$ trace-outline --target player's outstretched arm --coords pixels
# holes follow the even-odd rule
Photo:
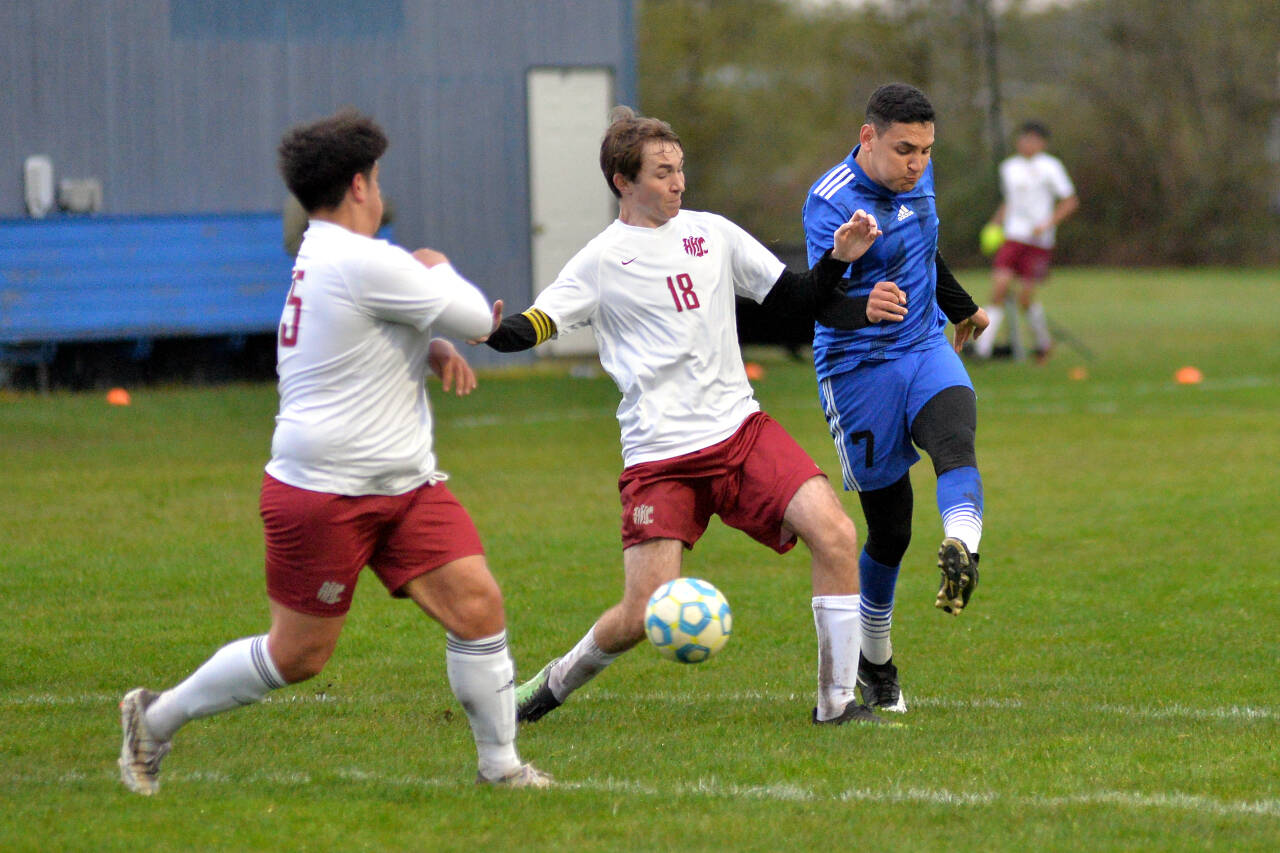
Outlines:
[[[470,343],[483,343],[500,352],[516,352],[530,349],[555,336],[557,329],[555,322],[544,312],[534,306],[518,315],[502,318],[501,309],[501,301],[495,303],[494,318],[494,328],[487,337],[476,339]]]
[[[761,304],[766,312],[798,310],[810,317],[815,316],[819,307],[842,296],[845,278],[849,263],[860,258],[881,234],[874,216],[860,209],[853,214],[849,221],[841,224],[833,234],[833,247],[825,253],[811,269],[803,274],[784,270]]]

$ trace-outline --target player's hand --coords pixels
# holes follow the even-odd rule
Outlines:
[[[832,256],[840,261],[851,262],[861,257],[871,246],[881,233],[877,223],[873,215],[861,209],[857,209],[848,222],[842,224],[835,232]]]
[[[970,339],[976,340],[988,326],[990,321],[984,309],[980,308],[968,318],[955,325],[954,340],[954,348],[957,353],[961,352],[963,345]]]
[[[906,294],[900,290],[894,282],[886,281],[879,281],[873,288],[869,296],[866,311],[867,318],[872,324],[887,320],[891,322],[901,322],[907,314],[907,301]]]
[[[500,325],[503,318],[503,301],[499,299],[495,301],[492,310],[493,321],[489,333],[481,337],[472,339],[468,339],[467,343],[471,345],[477,345],[485,342]]]
[[[459,396],[465,396],[476,388],[477,382],[474,372],[468,363],[450,342],[442,338],[433,338],[429,345],[428,362],[430,369],[441,379],[444,392],[453,390]]]
[[[412,253],[413,257],[425,266],[429,268],[441,264],[445,264],[449,262],[447,256],[436,250],[428,248],[420,248]]]

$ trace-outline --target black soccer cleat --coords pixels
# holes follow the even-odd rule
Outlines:
[[[812,710],[812,722],[816,725],[843,725],[850,722],[877,724],[883,724],[887,722],[874,714],[866,704],[860,704],[855,700],[848,703],[840,715],[829,720],[819,720],[817,716],[817,707]]]
[[[549,686],[549,676],[551,668],[560,658],[556,658],[544,666],[533,678],[517,687],[516,692],[516,718],[518,722],[535,722],[551,711],[559,707],[562,703],[556,699]]]
[[[898,671],[891,658],[883,664],[873,664],[860,654],[857,678],[858,690],[865,705],[870,708],[897,713],[905,713],[907,708],[898,677]]]
[[[958,615],[965,607],[978,583],[978,554],[970,554],[964,543],[957,538],[948,537],[943,539],[939,550],[938,565],[941,571],[941,585],[934,605],[952,615]]]

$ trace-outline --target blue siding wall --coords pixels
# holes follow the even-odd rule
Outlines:
[[[88,217],[50,222],[0,221],[0,344],[83,341],[185,335],[220,335],[271,332],[279,322],[292,262],[281,241],[281,216],[273,214],[189,215],[174,217]]]
[[[409,248],[428,244],[443,251],[490,295],[524,305],[530,297],[530,253],[525,73],[532,66],[594,66],[614,69],[618,102],[636,103],[631,0],[471,0],[467,2],[295,0],[13,0],[0,5],[0,175],[0,217],[24,217],[20,165],[28,154],[48,154],[59,178],[97,177],[103,181],[107,215],[157,215],[244,211],[280,214],[286,194],[276,171],[275,148],[285,128],[351,104],[377,117],[393,142],[382,164],[383,190],[396,209],[396,236]]]

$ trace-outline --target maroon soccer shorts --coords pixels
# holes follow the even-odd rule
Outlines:
[[[1006,241],[999,249],[993,261],[993,267],[1012,270],[1017,276],[1030,281],[1043,281],[1049,274],[1051,258],[1051,250],[1014,241]]]
[[[782,554],[795,546],[795,535],[782,529],[784,512],[802,483],[823,473],[812,459],[776,421],[761,411],[749,416],[732,436],[710,447],[669,459],[641,463],[624,469],[619,480],[622,508],[622,539],[624,548],[655,538],[679,539],[690,549],[705,531],[712,514],[718,514],[723,522]]]
[[[397,496],[344,496],[292,487],[264,473],[259,505],[265,532],[267,589],[271,599],[293,610],[317,616],[340,616],[349,610],[358,575],[367,564],[393,596],[403,597],[402,587],[413,578],[458,559],[484,553],[479,536],[467,512],[443,484],[426,485]]]

